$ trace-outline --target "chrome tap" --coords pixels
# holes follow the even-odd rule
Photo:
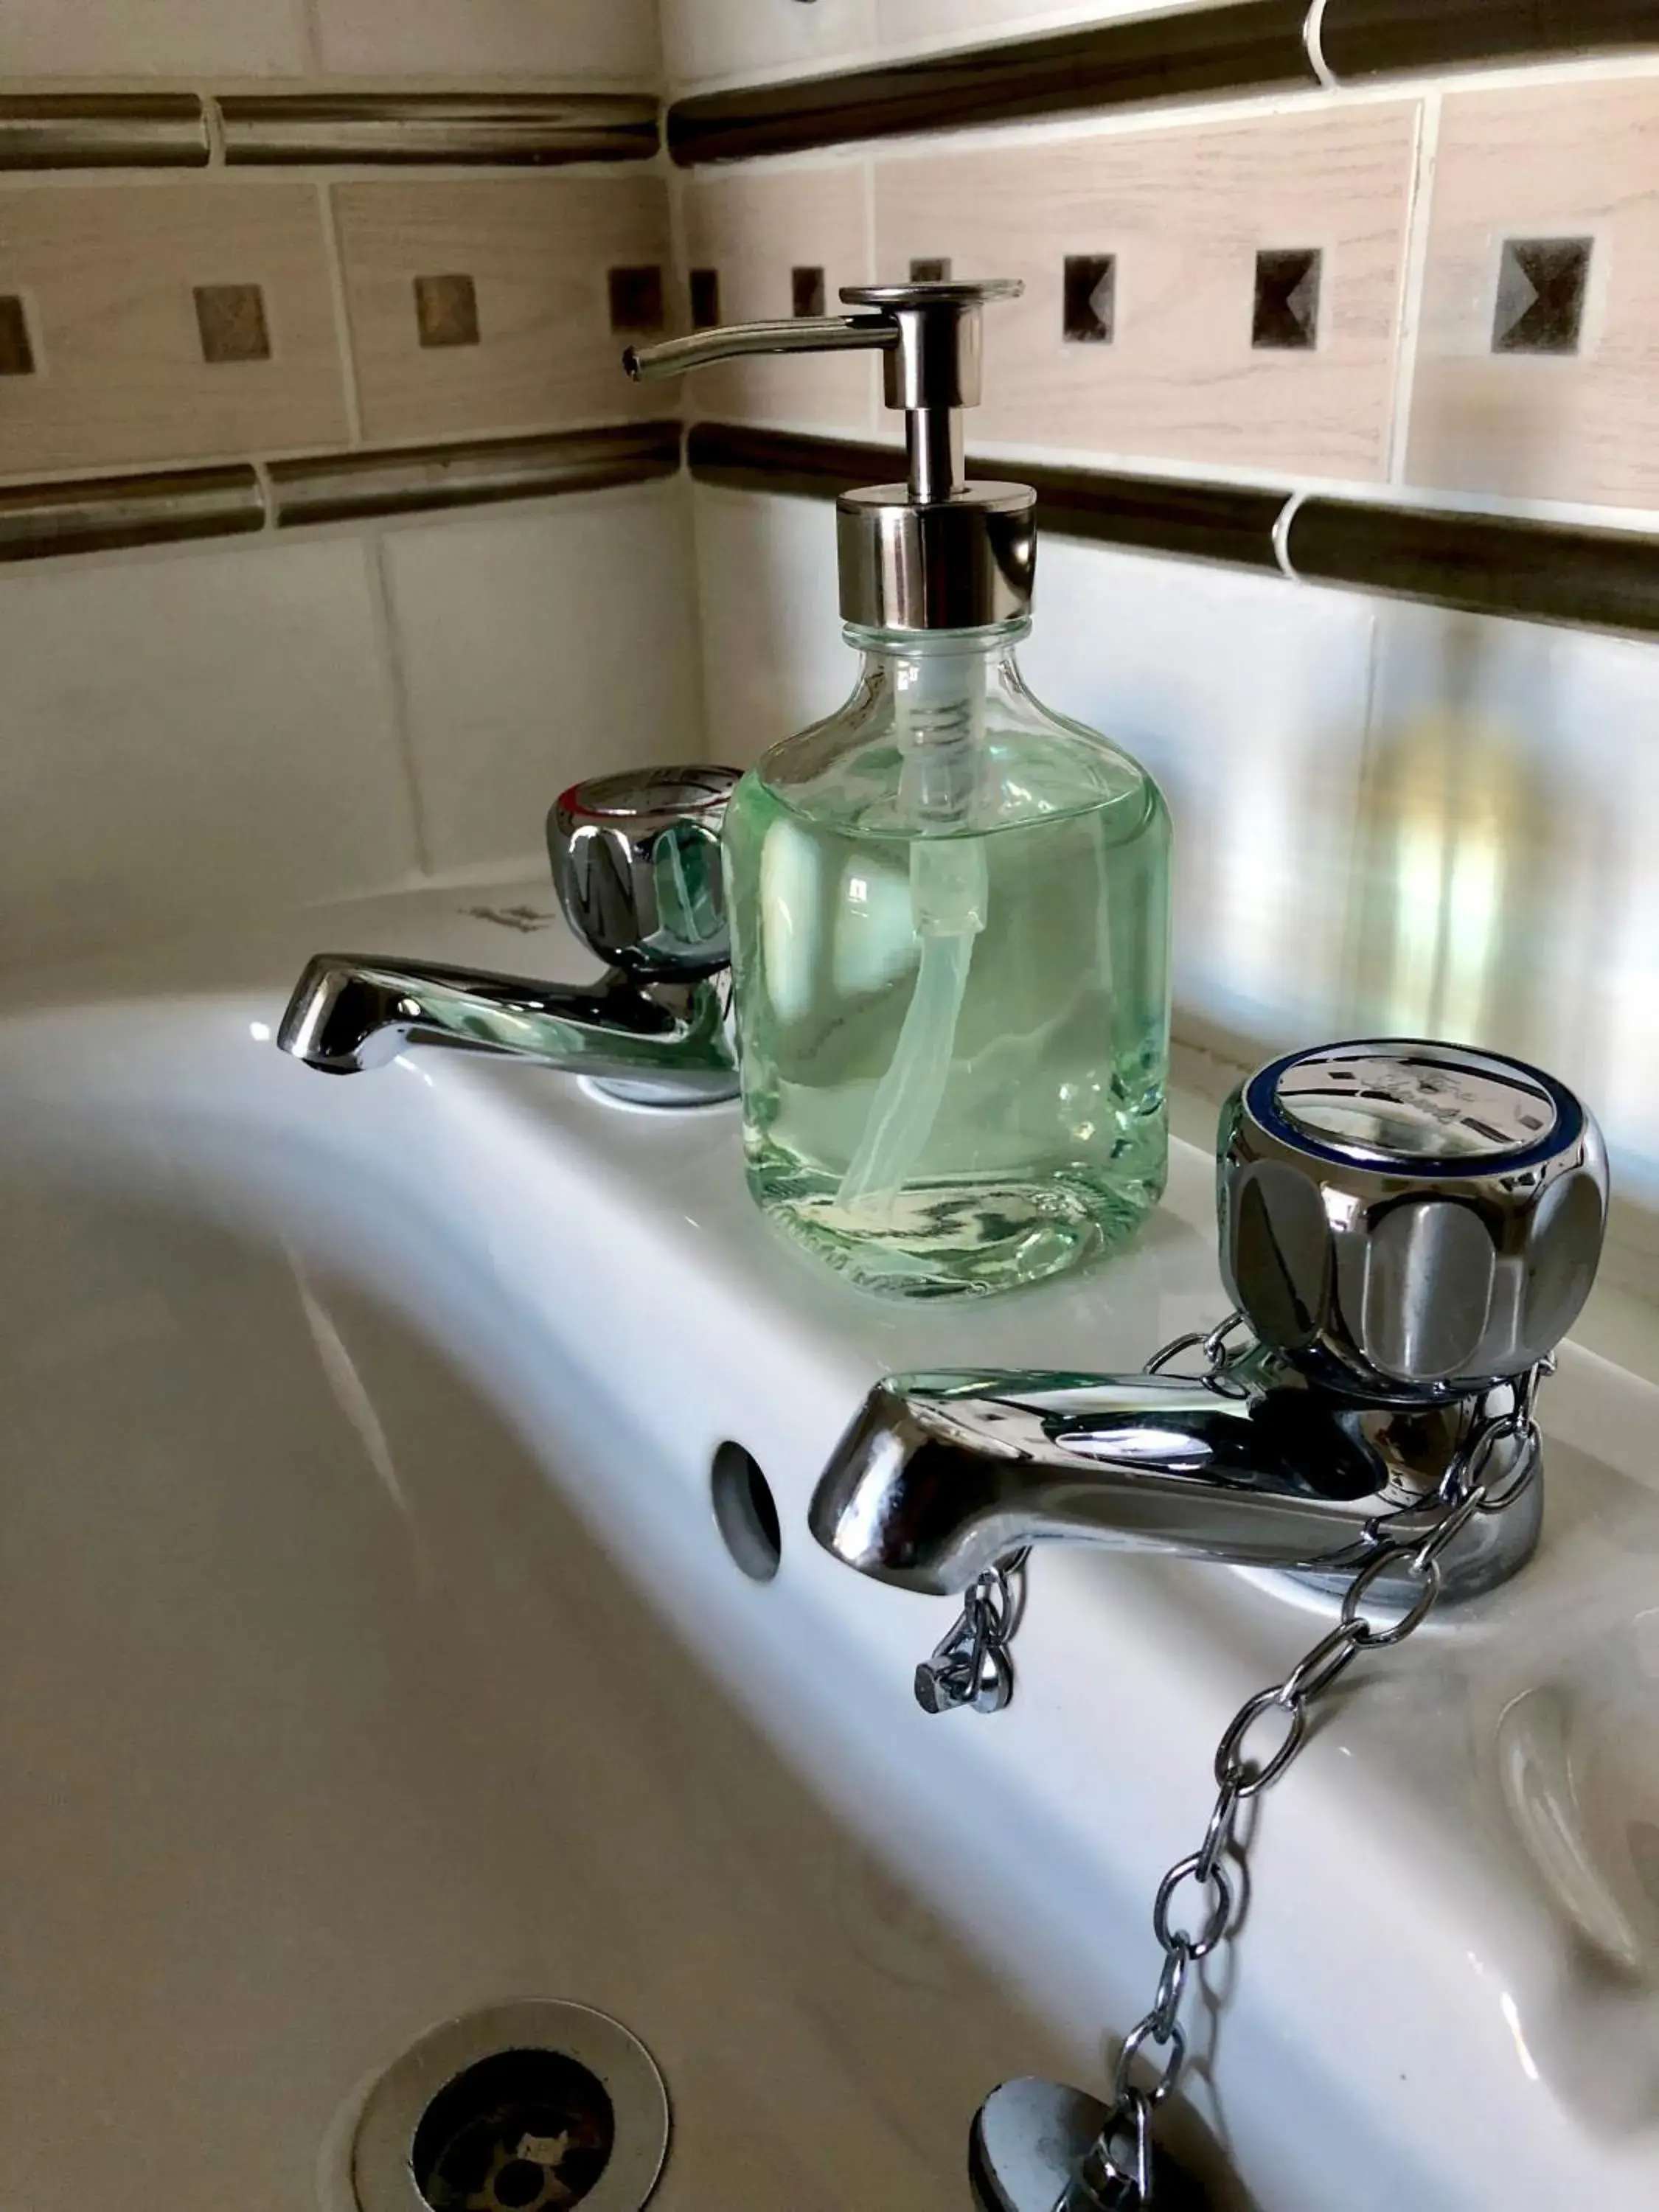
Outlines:
[[[737,1064],[729,1027],[729,945],[718,845],[725,807],[738,772],[716,766],[651,769],[589,781],[564,792],[549,812],[546,832],[555,886],[570,927],[611,969],[599,983],[574,987],[416,961],[324,953],[308,962],[282,1019],[276,1040],[283,1048],[318,1071],[346,1075],[386,1063],[410,1044],[434,1045],[524,1060],[590,1077],[603,1088],[635,1102],[669,1107],[729,1098],[738,1091]]]
[[[980,1372],[894,1376],[878,1384],[830,1457],[811,1504],[811,1531],[836,1558],[875,1578],[934,1595],[963,1592],[1000,1559],[1028,1545],[1063,1540],[1287,1570],[1323,1583],[1346,1580],[1378,1548],[1443,1509],[1447,1482],[1479,1443],[1493,1508],[1474,1516],[1440,1558],[1444,1595],[1466,1597],[1498,1584],[1524,1565],[1537,1543],[1543,1501],[1527,1432],[1536,1374],[1581,1310],[1599,1261],[1608,1193],[1605,1148],[1593,1117],[1561,1084],[1519,1061],[1430,1042],[1375,1040],[1329,1046],[1277,1060],[1239,1087],[1221,1114],[1217,1184],[1222,1277],[1255,1340],[1200,1377]],[[1416,1595],[1384,1572],[1377,1595]]]

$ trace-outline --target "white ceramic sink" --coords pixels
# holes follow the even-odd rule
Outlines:
[[[965,2133],[980,2096],[1003,2076],[1054,2069],[1097,2087],[1105,2039],[1145,2008],[1158,1964],[1147,1908],[1158,1875],[1200,1836],[1217,1731],[1318,1632],[1308,1602],[1221,1569],[1066,1551],[1035,1562],[1015,1705],[999,1718],[923,1717],[908,1682],[952,1608],[862,1581],[811,1545],[804,1513],[825,1451],[883,1368],[1000,1361],[1133,1368],[1170,1334],[1218,1316],[1208,1161],[1178,1147],[1170,1202],[1135,1251],[1085,1279],[973,1310],[892,1308],[851,1292],[775,1241],[740,1189],[734,1108],[665,1118],[608,1107],[557,1077],[429,1052],[348,1082],[311,1074],[268,1041],[301,957],[329,944],[576,975],[585,965],[558,927],[496,925],[437,894],[284,926],[258,942],[67,975],[0,1020],[0,1644],[2,2201],[30,2212],[345,2211],[340,2148],[365,2085],[433,2022],[500,1998],[566,1997],[617,2014],[658,2057],[675,2111],[661,2212],[965,2212]],[[1540,1559],[1510,1587],[1364,1670],[1256,1824],[1244,1936],[1212,1979],[1197,2119],[1267,2212],[1462,2212],[1659,2203],[1659,1503],[1649,1462],[1659,1393],[1574,1350],[1547,1395],[1549,1514]],[[729,1438],[765,1469],[784,1527],[781,1571],[764,1585],[738,1572],[709,1510],[710,1457]]]

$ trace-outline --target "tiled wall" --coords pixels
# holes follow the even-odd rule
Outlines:
[[[0,564],[0,962],[40,958],[437,874],[541,869],[542,817],[571,778],[642,754],[698,756],[702,748],[688,493],[672,481],[421,520],[258,535],[205,545]],[[214,130],[200,168],[15,171],[0,176],[0,488],[211,463],[282,460],[555,432],[673,412],[619,373],[624,338],[673,322],[667,183],[649,160],[560,167],[227,167]],[[12,0],[0,13],[0,94],[130,87],[140,76],[168,92],[380,88],[509,88],[514,94],[654,87],[660,62],[653,0]]]
[[[973,42],[1079,24],[1093,24],[1152,13],[1143,0],[661,0],[663,38],[669,77],[681,89],[845,67]]]
[[[9,79],[294,78],[305,76],[491,80],[653,83],[659,66],[654,0],[148,0],[142,7],[125,0],[9,0],[0,17],[0,76]]]
[[[1659,422],[1651,359],[1659,324],[1659,55],[986,129],[685,172],[684,234],[715,273],[726,313],[787,314],[799,264],[823,265],[827,285],[905,276],[915,264],[1025,279],[1024,300],[986,312],[986,403],[967,428],[981,453],[1083,465],[1659,529]],[[1046,697],[1127,739],[1169,787],[1179,831],[1178,1028],[1242,1057],[1277,1043],[1376,1029],[1464,1036],[1522,1052],[1583,1086],[1615,1142],[1626,1234],[1650,1243],[1659,1178],[1659,914],[1650,856],[1659,832],[1659,646],[1409,607],[1291,582],[1050,539],[1043,546],[1029,672]],[[835,637],[832,520],[826,505],[699,486],[697,511],[712,749],[744,758],[831,704],[848,671]],[[777,364],[690,394],[689,414],[828,434],[894,437],[869,363],[844,358],[805,379]],[[860,10],[838,8],[848,60],[921,45],[939,16],[921,0]],[[759,29],[739,60],[736,8],[681,9],[704,27],[699,69],[764,76],[783,57]],[[1043,11],[1042,23],[1106,17],[1098,9]],[[753,12],[783,37],[781,0]]]

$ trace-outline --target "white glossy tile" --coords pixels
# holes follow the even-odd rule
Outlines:
[[[1153,769],[1170,802],[1176,829],[1176,980],[1179,1013],[1263,1042],[1340,1032],[1350,859],[1364,749],[1373,610],[1361,598],[1300,589],[1276,578],[1115,552],[1050,537],[1041,544],[1033,636],[1021,657],[1034,687],[1048,703],[1104,731]]]
[[[1149,10],[1144,0],[878,0],[879,29],[884,50],[897,53],[924,46],[969,45],[1004,37],[1030,37],[1047,31],[1108,22],[1127,17],[1177,11],[1168,8]]]
[[[709,757],[747,767],[771,745],[831,712],[850,692],[859,664],[842,640],[836,577],[834,509],[828,501],[746,494],[699,483],[695,489],[697,563],[701,600],[707,728]]]
[[[383,545],[393,626],[429,862],[438,871],[525,857],[539,868],[546,811],[560,791],[578,777],[646,763],[704,758],[690,524],[683,486],[671,483],[557,500],[541,509],[448,520],[389,532]]]
[[[797,0],[661,0],[663,46],[670,84],[678,90],[712,79],[836,65],[871,55],[876,44],[876,0],[815,0],[808,6]]]
[[[538,76],[564,80],[592,77],[654,83],[660,64],[654,0],[316,0],[323,69],[344,74],[480,77]]]
[[[298,74],[307,68],[304,0],[149,0],[141,7],[127,0],[9,0],[0,10],[0,76],[95,76],[101,77],[162,76],[194,74],[222,77]]]
[[[1520,1054],[1574,1085],[1604,1121],[1626,1194],[1659,1200],[1659,760],[1651,737],[1659,716],[1659,656],[1650,643],[1394,605],[1380,608],[1376,693],[1351,898],[1350,1000],[1367,1025],[1455,1037]]]
[[[365,548],[349,538],[303,544],[242,545],[116,562],[52,562],[0,575],[0,665],[5,668],[6,742],[0,749],[0,954],[35,958],[287,909],[316,899],[387,885],[414,867],[410,814],[379,656]]]

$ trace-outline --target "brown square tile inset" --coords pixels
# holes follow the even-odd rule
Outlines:
[[[1264,250],[1256,254],[1251,343],[1254,349],[1311,350],[1316,347],[1322,255],[1317,249]]]
[[[715,268],[692,268],[689,280],[690,315],[693,329],[702,330],[717,327],[720,320],[720,294],[719,272]]]
[[[610,319],[613,332],[658,332],[665,327],[665,308],[662,270],[659,265],[611,267],[608,271]]]
[[[928,283],[950,281],[951,273],[951,260],[944,257],[911,258],[908,268],[909,281],[913,283]]]
[[[1116,257],[1109,255],[1066,256],[1064,261],[1062,301],[1062,335],[1065,341],[1074,343],[1111,343],[1115,334]]]
[[[1493,352],[1573,355],[1578,351],[1593,244],[1591,238],[1536,240],[1506,239],[1502,245],[1492,337]]]
[[[825,271],[822,266],[794,266],[791,271],[792,313],[797,318],[821,317],[826,313],[826,291]]]
[[[476,289],[472,277],[465,272],[435,276],[416,276],[413,281],[419,345],[423,349],[477,345],[481,341]]]
[[[22,300],[15,295],[0,295],[0,376],[29,375],[34,373],[35,364],[26,313]]]
[[[193,287],[193,296],[203,361],[211,365],[269,360],[271,351],[262,289],[258,284],[237,283]]]

